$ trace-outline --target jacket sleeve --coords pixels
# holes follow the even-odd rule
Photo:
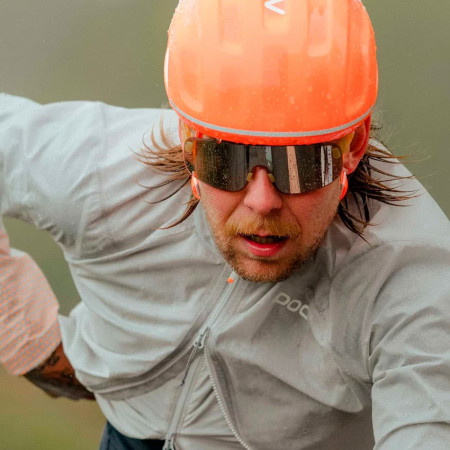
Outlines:
[[[58,303],[47,281],[39,268],[30,256],[23,252],[10,248],[8,236],[0,218],[0,361],[11,374],[20,375],[27,373],[49,357],[61,341],[58,319]],[[36,202],[30,197],[31,185],[29,176],[29,169],[38,148],[48,140],[41,134],[46,122],[39,118],[39,105],[27,99],[0,94],[0,214],[22,219],[38,225],[39,217],[34,217]],[[41,214],[41,220],[49,222]]]
[[[164,219],[153,213],[154,225],[145,213],[154,193],[145,188],[149,177],[148,170],[135,158],[135,152],[142,148],[144,136],[160,123],[161,111],[156,109],[128,109],[106,105],[96,102],[64,102],[42,105],[29,100],[0,93],[0,215],[21,219],[50,234],[62,249],[68,262],[81,261],[85,264],[102,256],[128,249],[139,239],[145,239],[151,229],[158,229]],[[39,364],[55,349],[60,339],[57,321],[57,303],[51,290],[35,263],[26,254],[10,249],[4,228],[0,232],[0,282],[1,286],[0,323],[0,361],[13,373],[23,373]],[[60,317],[59,325],[64,336],[71,342],[73,337]],[[167,214],[162,208],[156,207],[152,210]],[[151,181],[158,185],[158,179],[152,174]]]
[[[76,242],[66,224],[71,223],[76,229],[78,222],[75,216],[79,211],[72,211],[70,206],[61,201],[61,193],[69,185],[76,186],[75,178],[81,174],[70,177],[64,169],[73,153],[89,143],[94,147],[98,139],[95,133],[84,127],[84,137],[80,142],[77,135],[71,138],[69,131],[75,123],[84,124],[81,119],[88,109],[82,102],[74,102],[42,106],[30,100],[0,93],[0,215],[21,219],[49,232],[59,244],[68,248]],[[30,256],[23,252],[10,248],[9,240],[0,218],[0,361],[10,373],[18,375],[26,373],[48,358],[61,341],[57,312],[58,303],[45,277]],[[65,177],[69,178],[69,183],[62,183]]]
[[[0,95],[0,215],[21,219],[50,233],[56,242],[66,250],[71,250],[76,244],[80,221],[80,215],[87,214],[84,202],[90,195],[92,190],[97,156],[101,151],[103,140],[101,134],[101,114],[98,104],[87,102],[64,102],[45,105],[40,105],[30,100],[8,95]],[[90,202],[87,207],[94,208]]]

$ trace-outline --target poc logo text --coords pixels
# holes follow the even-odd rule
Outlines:
[[[293,299],[288,295],[284,293],[280,293],[274,300],[274,302],[279,304],[285,306],[287,310],[294,313],[298,313],[304,320],[308,320],[309,309],[308,305],[303,303],[302,301],[297,299]]]

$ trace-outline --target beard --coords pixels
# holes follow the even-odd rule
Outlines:
[[[225,226],[220,226],[213,216],[208,218],[217,247],[224,258],[241,278],[253,282],[279,282],[288,278],[308,261],[314,257],[325,236],[326,232],[334,217],[334,214],[327,222],[323,229],[315,232],[314,236],[305,237],[299,224],[293,221],[285,220],[277,216],[255,217],[236,218],[230,217]],[[262,257],[249,254],[243,254],[235,245],[237,239],[243,236],[249,236],[257,234],[262,231],[268,235],[288,241],[292,248],[283,258]]]

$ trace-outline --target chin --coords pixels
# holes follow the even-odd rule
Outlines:
[[[291,262],[281,261],[274,262],[266,261],[254,260],[240,261],[233,258],[227,259],[229,263],[240,277],[251,282],[267,282],[274,283],[286,280],[294,273],[300,269],[307,260],[311,259],[309,258],[302,258]]]

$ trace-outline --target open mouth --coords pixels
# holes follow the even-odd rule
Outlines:
[[[261,236],[253,234],[249,235],[240,235],[243,237],[248,240],[249,240],[258,244],[270,244],[279,243],[284,241],[288,239],[288,236]]]

